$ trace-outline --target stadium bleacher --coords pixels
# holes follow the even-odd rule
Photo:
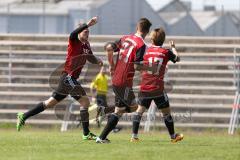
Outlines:
[[[176,42],[176,46],[181,56],[181,62],[177,64],[169,64],[169,68],[168,73],[170,82],[174,87],[168,94],[174,115],[186,117],[176,121],[176,127],[204,128],[208,127],[219,128],[227,128],[228,126],[234,99],[236,88],[234,78],[234,48],[240,48],[240,38],[217,37],[213,38],[207,37],[167,37],[166,43],[170,38]],[[16,113],[19,111],[24,111],[32,107],[39,101],[44,100],[50,96],[52,90],[49,84],[49,76],[58,66],[64,63],[67,45],[67,35],[41,35],[1,34],[0,39],[0,122],[9,122],[11,123],[16,121]],[[106,62],[106,57],[103,48],[105,42],[118,39],[120,36],[103,36],[91,36],[90,41],[94,53]],[[54,110],[48,110],[35,117],[29,119],[27,123],[38,124],[58,124],[62,122],[56,118]],[[70,104],[70,100],[66,100],[60,104],[63,107]],[[125,125],[131,125],[131,122],[121,121],[120,124]],[[89,92],[89,82],[83,85]],[[113,98],[113,93],[109,93],[109,101]],[[90,75],[88,81],[92,80]],[[163,125],[161,122],[156,125]]]

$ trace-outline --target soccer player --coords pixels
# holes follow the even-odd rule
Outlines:
[[[121,38],[118,44],[120,49],[117,61],[115,66],[114,73],[112,78],[113,90],[115,94],[115,112],[111,114],[105,127],[100,136],[96,140],[97,143],[107,143],[111,142],[107,138],[108,134],[114,129],[123,113],[127,110],[131,110],[130,106],[135,107],[138,105],[134,102],[135,96],[132,90],[133,80],[135,69],[141,70],[143,66],[140,62],[143,60],[143,56],[145,52],[146,47],[144,39],[149,32],[151,26],[151,22],[146,18],[142,18],[138,21],[136,29],[137,29],[135,34],[124,36]]]
[[[32,116],[36,115],[44,111],[45,109],[52,108],[70,94],[71,96],[81,104],[80,111],[80,116],[82,124],[83,130],[83,140],[89,140],[96,139],[96,135],[95,135],[89,131],[89,117],[88,108],[90,103],[85,91],[84,90],[81,85],[77,80],[78,79],[82,69],[84,66],[87,59],[91,63],[96,64],[103,65],[102,61],[94,56],[91,49],[90,45],[88,41],[89,33],[89,28],[97,23],[97,17],[93,17],[93,18],[89,20],[87,24],[80,24],[78,28],[71,33],[69,38],[68,51],[66,58],[66,63],[65,61],[64,69],[60,78],[58,86],[56,90],[55,90],[50,98],[38,104],[32,109],[25,113],[17,113],[17,131],[20,131],[26,120]]]
[[[143,61],[144,65],[151,66],[155,65],[157,69],[152,72],[146,71],[142,71],[142,77],[139,96],[139,105],[137,110],[133,116],[133,132],[131,142],[139,141],[138,135],[138,131],[142,115],[145,110],[149,108],[152,101],[154,101],[158,109],[162,111],[164,121],[169,133],[171,140],[171,142],[175,142],[179,141],[183,139],[183,135],[181,134],[175,133],[174,128],[174,124],[170,109],[169,101],[167,95],[164,90],[164,75],[166,70],[166,66],[169,60],[174,63],[179,62],[180,58],[178,54],[173,41],[170,41],[171,50],[163,48],[162,46],[165,40],[165,32],[163,28],[157,28],[152,31],[150,35],[152,44],[147,50]]]

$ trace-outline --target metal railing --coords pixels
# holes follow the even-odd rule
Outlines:
[[[236,91],[233,105],[232,109],[232,113],[230,119],[229,127],[228,132],[230,134],[234,134],[234,132],[239,126],[239,118],[240,98],[240,55],[237,53],[240,53],[240,48],[235,48],[234,51],[234,83],[236,87]]]

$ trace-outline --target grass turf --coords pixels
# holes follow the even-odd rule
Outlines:
[[[63,133],[55,130],[31,129],[28,128],[18,133],[11,129],[0,129],[0,159],[3,160],[82,160],[124,160],[150,160],[154,159],[159,160],[171,160],[175,159],[182,160],[223,160],[236,160],[240,158],[240,141],[239,134],[231,137],[224,132],[217,132],[213,133],[208,131],[196,132],[184,132],[185,137],[182,142],[175,144],[170,143],[168,135],[165,133],[153,131],[155,132],[141,134],[140,137],[142,141],[139,143],[129,143],[130,131],[122,131],[116,134],[111,134],[109,138],[112,140],[112,144],[97,144],[93,141],[83,141],[81,138],[81,132],[76,130]]]

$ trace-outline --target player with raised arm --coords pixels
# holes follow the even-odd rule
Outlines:
[[[151,41],[152,45],[148,48],[144,57],[144,62],[143,60],[144,65],[150,67],[154,65],[158,67],[153,72],[145,71],[142,72],[142,77],[139,96],[139,105],[137,110],[133,116],[133,131],[132,135],[131,142],[135,142],[139,141],[138,135],[138,131],[142,115],[146,109],[150,107],[152,101],[154,101],[158,109],[162,111],[164,121],[169,133],[171,140],[171,142],[175,142],[179,141],[183,139],[183,135],[181,134],[175,133],[174,128],[174,124],[170,109],[169,101],[166,93],[164,89],[164,76],[166,68],[168,61],[172,61],[174,63],[179,62],[180,58],[176,50],[174,42],[170,40],[170,44],[171,50],[162,47],[165,40],[165,32],[163,28],[156,28],[151,33]]]
[[[135,107],[136,110],[135,96],[132,90],[133,80],[135,69],[141,69],[142,65],[141,62],[145,53],[146,47],[144,39],[149,32],[151,26],[151,22],[146,18],[141,18],[137,24],[137,30],[135,34],[124,36],[121,38],[118,44],[119,48],[119,53],[118,58],[114,70],[113,76],[112,78],[113,90],[115,94],[115,112],[111,114],[105,127],[100,135],[95,142],[100,143],[107,143],[111,142],[107,139],[108,134],[114,129],[123,113],[127,110],[131,111],[131,107]]]
[[[38,104],[32,109],[24,113],[17,113],[17,131],[20,131],[24,124],[27,119],[44,111],[45,109],[52,108],[61,101],[66,98],[69,94],[76,100],[81,104],[80,111],[80,116],[82,124],[83,130],[83,139],[86,140],[96,139],[96,135],[95,135],[89,131],[89,117],[88,108],[90,104],[88,97],[87,98],[86,93],[79,82],[76,80],[78,79],[82,69],[84,66],[87,60],[91,63],[96,64],[103,65],[102,61],[94,56],[91,49],[90,45],[88,41],[89,33],[89,28],[97,23],[97,17],[92,17],[87,24],[82,24],[70,34],[68,42],[68,52],[66,58],[66,60],[62,74],[59,80],[58,86],[55,90],[50,98]]]

